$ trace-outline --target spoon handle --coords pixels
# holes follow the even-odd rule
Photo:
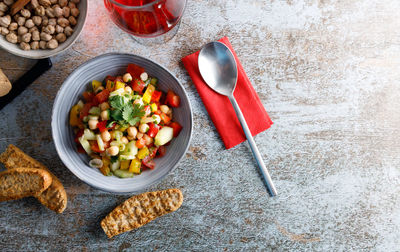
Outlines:
[[[261,155],[258,149],[250,131],[243,115],[238,104],[235,99],[233,95],[232,94],[229,98],[229,99],[234,109],[243,129],[251,149],[254,156],[260,169],[262,175],[264,179],[269,192],[272,197],[277,195],[277,192],[267,169],[265,165]]]

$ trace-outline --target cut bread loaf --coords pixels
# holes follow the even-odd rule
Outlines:
[[[182,192],[178,189],[168,189],[163,191],[149,192],[134,196],[130,198],[117,207],[111,212],[101,221],[101,225],[104,231],[109,238],[119,234],[142,226],[159,217],[177,210],[181,205],[183,201],[183,197]]]
[[[14,168],[16,169],[7,170],[0,173],[0,201],[14,200],[30,196],[36,196],[41,194],[45,190],[49,187],[52,182],[52,178],[50,174],[46,171],[41,169],[29,168]]]
[[[1,69],[0,70],[0,97],[4,96],[8,94],[12,88],[12,86],[6,75],[3,73]]]
[[[27,155],[20,149],[13,145],[9,145],[5,152],[0,155],[0,162],[4,164],[7,169],[13,169],[19,167],[23,167],[36,168],[45,170],[50,173],[52,179],[52,183],[49,188],[36,197],[43,205],[52,210],[58,213],[62,213],[65,209],[67,205],[67,195],[65,190],[62,184],[57,177],[48,170],[48,168],[41,163]]]

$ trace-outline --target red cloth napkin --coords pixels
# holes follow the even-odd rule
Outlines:
[[[215,92],[206,84],[202,78],[198,68],[198,59],[199,51],[183,58],[182,60],[205,106],[207,111],[227,149],[231,148],[245,141],[246,138],[242,128],[233,108],[228,98]],[[250,130],[253,136],[267,129],[273,124],[246,74],[240,62],[227,37],[218,40],[228,46],[233,53],[238,67],[238,78],[235,90],[234,95],[243,113]]]

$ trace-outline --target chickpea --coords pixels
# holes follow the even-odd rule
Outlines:
[[[46,48],[53,49],[54,49],[58,47],[58,41],[56,39],[52,39],[48,41],[46,45],[48,47]]]
[[[28,29],[26,27],[20,26],[18,29],[18,35],[23,35],[27,33],[28,33]]]
[[[44,7],[39,5],[39,6],[35,8],[35,14],[42,17],[45,16],[45,9]]]
[[[64,32],[64,34],[68,37],[72,35],[74,31],[70,26],[66,26],[68,27],[65,27]]]
[[[148,78],[148,74],[145,72],[143,72],[140,76],[140,77],[142,81],[146,81]]]
[[[25,23],[25,27],[30,28],[34,27],[35,25],[32,19],[28,19]]]
[[[38,28],[35,26],[31,28],[27,31],[30,33],[33,33],[34,31],[38,31]]]
[[[51,4],[50,0],[39,0],[39,4],[45,7],[49,7]]]
[[[132,126],[133,127],[129,127],[127,130],[128,136],[133,137],[131,138],[135,138],[136,137],[138,132],[137,128]]]
[[[40,41],[40,35],[39,31],[33,31],[32,34],[32,40],[35,41]]]
[[[49,7],[47,8],[46,8],[45,12],[48,17],[53,18],[55,17],[55,13],[54,9],[53,9]]]
[[[8,7],[5,3],[1,2],[0,3],[0,11],[5,12],[8,10]]]
[[[33,16],[32,19],[35,25],[38,26],[42,23],[42,18],[39,16]]]
[[[40,35],[40,37],[42,41],[46,41],[46,42],[51,40],[52,38],[52,36],[51,35],[44,32],[41,32]]]
[[[128,138],[124,136],[124,137],[121,138],[121,142],[124,144],[128,144],[129,142]]]
[[[46,41],[40,41],[39,43],[39,47],[42,49],[47,49],[47,45],[46,47],[47,43]]]
[[[124,90],[126,90],[124,91],[130,94],[133,92],[132,88],[128,86],[126,86]]]
[[[10,31],[6,28],[4,27],[0,27],[0,31],[1,35],[5,36],[5,35],[9,34]]]
[[[88,122],[89,127],[91,130],[95,130],[97,128],[98,120],[94,119],[90,119]]]
[[[58,2],[61,7],[63,7],[67,6],[68,2],[68,0],[59,0]]]
[[[43,27],[48,25],[49,24],[49,20],[47,16],[43,16],[42,19],[42,25]]]
[[[169,111],[169,107],[166,105],[161,105],[160,108],[161,112],[165,113],[166,115]]]
[[[106,110],[110,108],[110,104],[109,106],[108,102],[104,102],[102,103],[101,103],[99,107],[100,107],[101,111],[102,111]]]
[[[75,17],[74,16],[70,16],[68,19],[69,23],[73,26],[75,26],[77,23],[77,21]]]
[[[135,140],[135,137],[132,137],[128,135],[127,137],[129,141],[131,141]]]
[[[16,44],[18,40],[18,38],[16,34],[14,33],[10,33],[6,35],[6,40],[11,43]]]
[[[31,0],[31,6],[34,8],[36,8],[40,6],[39,2],[37,1],[39,0]]]
[[[140,124],[139,127],[139,131],[142,133],[146,133],[149,129],[149,128],[148,124]]]
[[[141,139],[144,135],[144,134],[139,132],[137,135],[137,139]]]
[[[106,150],[107,154],[111,155],[109,156],[114,156],[118,155],[119,151],[119,148],[116,146],[112,146],[110,147]]]
[[[153,139],[149,136],[146,134],[145,135],[144,133],[143,138],[145,141],[145,145],[147,146],[151,144],[152,142],[153,144]]]
[[[9,6],[13,4],[14,2],[14,0],[4,0],[3,2],[7,5]]]
[[[6,28],[11,24],[11,18],[8,14],[7,16],[0,17],[0,26],[2,26]]]
[[[56,33],[63,33],[64,32],[64,28],[59,25],[56,25],[55,29]]]
[[[66,18],[68,18],[70,15],[70,8],[68,7],[64,7],[62,8],[63,12],[63,16]]]
[[[100,115],[102,120],[104,121],[105,120],[109,120],[109,114],[107,110],[103,110],[105,111],[102,111]]]
[[[76,4],[79,4],[80,0],[69,0],[72,2]]]
[[[55,26],[49,24],[49,25],[43,28],[42,31],[48,34],[54,34],[55,30]]]
[[[75,17],[75,18],[79,16],[80,12],[78,8],[71,8],[71,15]]]
[[[53,5],[58,3],[58,0],[50,0],[51,4]]]
[[[61,7],[59,6],[57,6],[53,8],[54,11],[54,15],[57,17],[61,17],[63,15],[63,11]]]
[[[123,81],[126,83],[132,81],[132,77],[130,73],[125,73],[123,76]]]
[[[50,18],[48,22],[48,25],[56,26],[57,24],[57,19],[55,18]]]
[[[14,31],[18,29],[18,24],[16,22],[12,22],[8,27],[8,28],[10,31]]]
[[[104,142],[107,142],[111,140],[111,134],[107,131],[105,131],[101,133],[101,137]]]
[[[68,7],[72,9],[75,8],[76,8],[76,6],[73,2],[69,2],[68,5]]]
[[[30,45],[29,44],[25,42],[21,42],[20,45],[20,46],[22,50],[26,50],[27,51],[31,49]]]
[[[30,44],[32,50],[36,50],[39,49],[39,42],[38,41],[34,41],[30,43]]]
[[[66,41],[66,35],[64,33],[60,33],[56,35],[56,40],[60,43],[62,43]]]
[[[30,11],[26,9],[22,9],[20,12],[22,16],[26,18],[30,18],[31,16],[31,12]]]
[[[18,17],[17,20],[16,19],[18,25],[20,26],[24,26],[26,21],[26,18],[24,17]]]
[[[31,33],[27,33],[21,36],[21,41],[24,42],[29,43],[31,40],[32,35]]]

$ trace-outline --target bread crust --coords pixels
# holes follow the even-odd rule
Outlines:
[[[42,204],[51,210],[61,214],[65,209],[67,205],[67,195],[65,190],[62,184],[58,178],[54,174],[50,172],[48,168],[41,163],[31,157],[15,146],[10,144],[4,153],[0,154],[0,162],[4,164],[7,169],[14,169],[18,167],[23,167],[36,168],[45,170],[50,173],[53,181],[49,188],[36,197]]]
[[[14,200],[30,196],[35,196],[39,195],[50,186],[52,182],[52,178],[50,174],[46,171],[41,169],[31,168],[14,168],[16,169],[7,170],[0,173],[0,201]]]
[[[2,70],[0,68],[0,97],[4,96],[8,94],[12,88],[12,85],[5,74],[4,74]]]
[[[138,228],[161,216],[175,211],[182,205],[183,199],[182,192],[178,189],[168,189],[163,191],[147,192],[130,198],[118,206],[105,217],[101,222],[101,226],[108,237],[110,238],[121,233],[129,231],[133,229]]]

